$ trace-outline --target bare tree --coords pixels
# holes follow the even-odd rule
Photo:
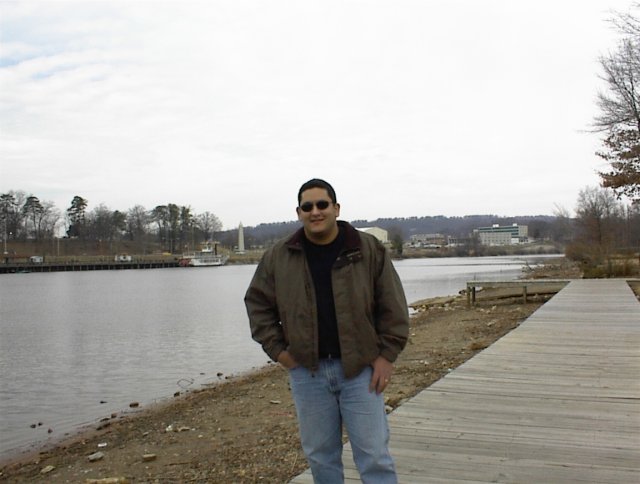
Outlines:
[[[562,244],[566,244],[572,239],[573,233],[573,223],[569,212],[566,208],[556,204],[553,214],[556,218],[551,227],[551,235],[553,240]]]
[[[128,238],[131,240],[139,241],[143,240],[149,231],[149,227],[152,222],[151,214],[141,205],[135,205],[134,207],[128,210],[126,218],[126,230]]]
[[[214,214],[207,211],[203,213],[196,216],[196,222],[197,226],[202,233],[203,237],[205,241],[212,241],[214,234],[222,229],[222,224],[218,217]]]
[[[52,201],[43,201],[42,204],[43,209],[40,221],[40,231],[44,238],[49,239],[54,239],[56,232],[56,228],[60,222],[61,216],[60,210],[55,205]]]
[[[640,19],[636,18],[631,12],[618,12],[610,21],[616,28],[620,32],[625,35],[631,36],[640,37]],[[631,6],[636,9],[640,8],[640,3],[636,2]]]
[[[622,206],[617,200],[612,190],[598,187],[587,187],[579,192],[576,210],[576,221],[580,230],[579,239],[597,249],[600,255],[605,255],[611,252],[615,242],[616,226],[620,222]]]
[[[609,131],[624,129],[634,129],[640,132],[640,51],[637,39],[624,39],[617,51],[601,57],[600,62],[603,72],[601,77],[606,83],[608,91],[597,93],[597,105],[601,113],[595,117],[594,124],[597,129]]]
[[[608,137],[604,140],[605,150],[596,154],[611,164],[611,170],[600,172],[603,187],[612,188],[618,197],[627,196],[635,203],[640,202],[640,21],[630,13],[618,14],[613,20],[614,25],[624,36],[616,51],[600,58],[602,73],[601,77],[606,83],[607,91],[597,93],[597,105],[600,113],[594,117],[594,125],[596,130],[608,132]]]

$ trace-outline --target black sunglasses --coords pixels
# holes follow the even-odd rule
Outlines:
[[[314,206],[314,202],[306,202],[302,204],[301,203],[300,208],[303,212],[307,212],[307,213],[312,211]],[[315,202],[315,206],[320,210],[324,210],[327,209],[331,202],[325,200],[322,200]]]

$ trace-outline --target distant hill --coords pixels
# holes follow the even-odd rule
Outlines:
[[[543,232],[555,221],[556,217],[550,216],[533,216],[501,217],[493,215],[471,215],[462,217],[452,217],[436,216],[401,218],[385,218],[372,221],[356,220],[351,223],[357,227],[376,226],[389,230],[399,230],[405,240],[409,239],[411,235],[420,234],[432,234],[437,233],[459,237],[468,237],[476,228],[490,226],[494,224],[505,225],[517,224],[529,226],[529,233],[531,237],[537,238],[544,237]]]
[[[492,215],[470,215],[461,217],[432,216],[401,218],[382,218],[370,221],[366,220],[359,220],[349,221],[357,228],[373,226],[381,227],[391,232],[399,232],[404,240],[408,241],[411,235],[418,234],[432,234],[436,233],[464,238],[469,236],[476,228],[490,226],[494,224],[504,225],[519,224],[529,226],[529,236],[536,239],[553,239],[553,227],[556,217],[543,215],[528,216],[503,217]],[[268,245],[294,231],[300,226],[296,220],[287,222],[265,223],[252,227],[244,227],[245,247]],[[216,235],[225,246],[234,246],[237,242],[237,229],[220,232]]]

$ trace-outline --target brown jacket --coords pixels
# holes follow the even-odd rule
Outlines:
[[[345,222],[338,221],[345,230],[345,246],[332,268],[332,280],[343,369],[347,378],[354,377],[380,355],[393,362],[404,347],[408,336],[408,310],[403,288],[385,247],[373,236],[360,232]],[[265,252],[245,295],[245,303],[250,321],[252,337],[261,344],[265,352],[275,361],[281,351],[288,350],[298,363],[312,370],[318,366],[318,337],[316,300],[311,276],[303,249],[303,228],[288,239],[284,239]]]

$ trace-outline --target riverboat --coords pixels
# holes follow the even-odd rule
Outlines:
[[[197,251],[190,254],[184,254],[178,264],[183,267],[193,267],[216,266],[220,266],[225,265],[228,259],[228,255],[218,254],[217,251],[217,246],[213,246],[207,244],[202,247],[200,251]]]

